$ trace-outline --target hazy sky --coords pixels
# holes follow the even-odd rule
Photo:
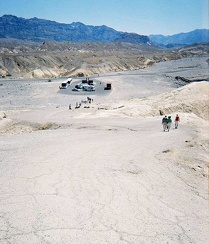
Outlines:
[[[25,18],[31,18],[36,17],[44,19],[53,20],[57,22],[64,23],[81,22],[87,25],[93,25],[97,26],[102,25],[106,25],[120,31],[133,32],[144,35],[155,34],[159,34],[170,35],[182,32],[188,32],[197,29],[208,28],[208,10],[208,0],[0,0],[0,16],[6,14],[10,14]]]

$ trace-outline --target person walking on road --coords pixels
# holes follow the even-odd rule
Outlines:
[[[178,125],[180,121],[180,116],[179,118],[178,114],[176,114],[175,121],[175,129],[179,128],[178,127]]]
[[[167,123],[167,125],[168,133],[171,127],[172,121],[171,116],[168,116]]]
[[[165,131],[167,128],[168,119],[167,116],[164,116],[162,120],[163,130]]]

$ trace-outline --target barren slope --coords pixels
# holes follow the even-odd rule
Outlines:
[[[160,50],[144,45],[138,45],[126,43],[68,43],[46,43],[42,44],[32,43],[21,43],[13,41],[7,42],[1,40],[0,57],[0,75],[6,76],[30,78],[47,78],[69,76],[76,76],[81,75],[85,76],[95,74],[101,74],[114,71],[135,70],[148,67],[155,63],[162,61],[173,60],[194,55],[204,55],[208,53],[208,45],[201,45],[185,49],[169,51],[170,50]]]

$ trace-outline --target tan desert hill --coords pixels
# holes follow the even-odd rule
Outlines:
[[[199,82],[197,83],[192,83],[188,85],[184,86],[173,91],[158,95],[159,96],[150,97],[142,99],[134,99],[130,100],[126,103],[125,103],[123,108],[119,109],[121,114],[132,117],[137,117],[141,116],[145,117],[150,116],[157,116],[160,114],[160,110],[164,114],[171,114],[179,112],[184,113],[192,113],[201,118],[205,120],[209,121],[209,82]]]

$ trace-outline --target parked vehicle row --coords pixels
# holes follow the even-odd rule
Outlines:
[[[72,91],[77,91],[75,92],[83,91],[87,91],[92,92],[90,91],[95,91],[95,84],[93,80],[89,80],[89,78],[87,78],[81,82],[78,85],[77,83],[73,89],[72,87]],[[68,78],[66,82],[61,83],[60,89],[67,89],[69,85],[70,86],[72,82],[72,78]],[[111,83],[107,83],[106,86],[105,88],[104,86],[104,90],[111,90],[112,88]],[[100,83],[101,85],[101,82]]]
[[[89,78],[84,79],[86,80],[82,80],[82,82],[74,86],[76,87],[71,90],[73,91],[82,91],[80,90],[87,91],[95,91],[95,88],[93,80],[89,80]]]
[[[74,91],[82,91],[80,90],[87,91],[95,91],[95,89],[94,85],[90,85],[81,83],[77,85],[74,86],[76,87],[71,90]]]

